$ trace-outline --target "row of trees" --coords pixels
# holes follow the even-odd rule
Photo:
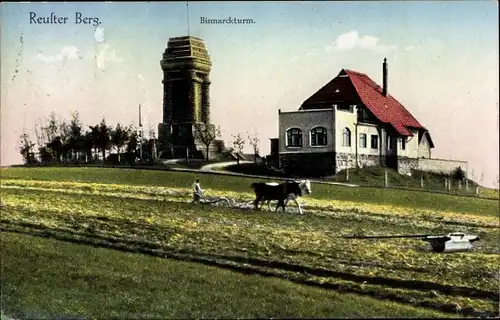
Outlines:
[[[23,132],[20,138],[20,146],[19,150],[26,164],[71,164],[94,163],[100,160],[106,161],[106,155],[112,151],[116,151],[117,159],[109,160],[114,163],[134,163],[142,155],[142,159],[152,161],[158,157],[156,150],[158,143],[153,129],[149,128],[149,137],[141,139],[139,130],[133,126],[124,126],[119,123],[114,127],[107,124],[104,118],[99,124],[91,126],[84,126],[79,117],[78,112],[74,112],[70,121],[58,120],[55,113],[51,113],[47,118],[38,120],[35,126],[36,143],[33,141],[27,132]],[[201,124],[195,124],[194,131],[195,139],[202,142],[206,149],[206,160],[209,160],[209,149],[214,140],[220,137],[220,129],[212,125]],[[238,165],[246,140],[238,133],[233,138],[231,151],[237,156]],[[256,157],[259,153],[259,139],[256,133],[248,135],[248,140]]]
[[[142,145],[142,151],[146,159],[155,158],[156,154],[155,146],[157,142],[153,130],[150,130],[148,139],[140,138],[140,131],[132,126],[124,126],[119,123],[114,127],[108,125],[104,118],[99,124],[85,127],[80,120],[78,112],[73,112],[71,122],[58,121],[55,113],[50,114],[46,119],[37,121],[35,128],[36,142],[33,141],[27,132],[23,132],[20,138],[20,152],[26,164],[91,163],[99,161],[99,156],[106,162],[106,154],[114,149],[117,153],[117,163],[123,162],[120,156],[124,155],[127,163],[135,162],[137,157],[141,152],[140,145]]]

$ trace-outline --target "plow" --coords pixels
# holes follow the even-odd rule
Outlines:
[[[232,198],[225,197],[205,196],[200,196],[199,204],[210,205],[222,206],[230,208],[243,209],[254,209],[254,200],[242,201],[238,201]],[[260,204],[263,208],[265,203],[269,211],[274,211],[271,207],[271,201],[266,200]]]
[[[441,253],[446,252],[453,252],[470,251],[472,248],[472,243],[479,240],[479,237],[475,235],[466,235],[465,233],[455,232],[444,235],[393,235],[371,236],[360,236],[356,235],[348,236],[341,236],[341,238],[352,239],[382,239],[405,238],[418,238],[429,243],[433,251]]]
[[[200,196],[200,204],[221,204],[228,207],[233,207],[236,205],[236,201],[233,199],[225,197],[210,197]]]

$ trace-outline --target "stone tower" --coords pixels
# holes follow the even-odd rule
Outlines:
[[[163,71],[163,122],[159,124],[158,131],[161,151],[166,157],[179,158],[184,158],[189,151],[190,157],[202,157],[203,147],[194,141],[194,124],[200,122],[210,124],[210,81],[209,76],[211,69],[211,63],[209,55],[203,40],[192,36],[170,38],[161,62],[161,67]]]

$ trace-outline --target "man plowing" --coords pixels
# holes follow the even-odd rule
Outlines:
[[[200,179],[197,178],[193,184],[192,186],[193,190],[193,201],[194,203],[198,203],[201,201],[199,200],[203,198],[203,191],[200,184]]]

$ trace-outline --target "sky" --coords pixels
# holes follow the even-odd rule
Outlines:
[[[297,110],[303,101],[332,79],[344,68],[364,73],[381,85],[383,57],[388,59],[388,91],[410,111],[430,132],[435,145],[431,157],[468,161],[469,175],[484,176],[483,184],[495,188],[499,170],[499,90],[498,1],[483,1],[383,1],[231,2],[189,2],[189,34],[205,40],[213,65],[211,73],[211,121],[221,128],[223,138],[229,146],[233,135],[255,133],[259,135],[261,154],[269,154],[269,139],[278,136],[278,109],[285,111]],[[19,135],[26,131],[35,142],[34,126],[37,120],[55,112],[60,119],[70,120],[72,112],[77,110],[84,125],[97,124],[104,117],[110,125],[138,123],[138,105],[142,104],[145,129],[152,128],[156,131],[162,116],[162,74],[160,62],[169,38],[188,35],[188,19],[186,2],[146,2],[108,3],[77,2],[73,3],[1,3],[1,165],[9,165],[23,162],[18,150]],[[254,24],[200,24],[200,17],[211,19],[237,18],[254,20]],[[66,24],[31,24],[30,15],[49,18],[51,14],[68,18]],[[99,19],[99,26],[74,22],[77,15]],[[247,141],[246,151],[251,152]]]

